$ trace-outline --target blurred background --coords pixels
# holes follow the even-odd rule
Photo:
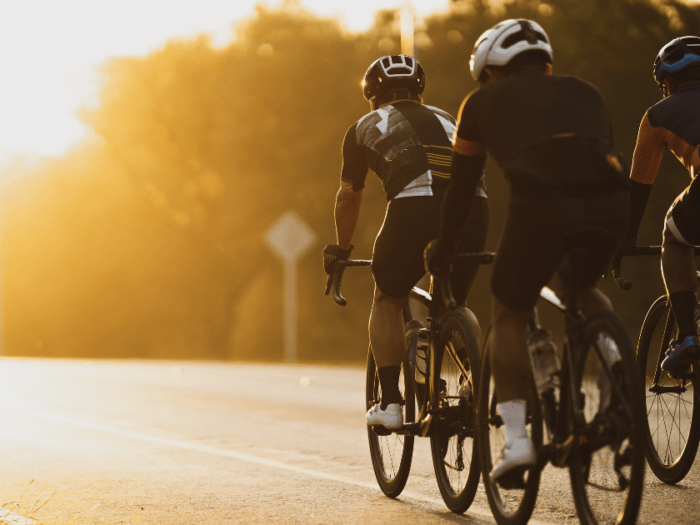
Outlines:
[[[299,360],[309,362],[360,362],[365,358],[368,338],[366,329],[373,285],[369,270],[348,271],[344,288],[350,304],[342,310],[322,294],[325,281],[320,254],[324,244],[334,242],[333,204],[339,181],[341,143],[346,130],[369,109],[359,86],[368,65],[381,55],[400,52],[399,1],[361,3],[287,1],[275,4],[235,2],[90,2],[29,2],[18,13],[6,4],[0,8],[3,84],[0,108],[0,191],[2,306],[4,313],[4,354],[17,356],[170,358],[274,361],[283,359],[282,263],[264,243],[263,234],[283,212],[293,209],[316,234],[316,244],[298,261]],[[555,73],[576,75],[599,86],[608,101],[617,147],[630,163],[638,126],[646,109],[661,98],[651,73],[655,55],[671,38],[700,32],[700,4],[674,0],[447,0],[443,3],[416,1],[416,54],[427,74],[425,101],[456,115],[462,98],[475,87],[468,64],[475,38],[502,18],[526,17],[538,21],[549,33],[555,53]],[[635,288],[623,294],[607,278],[603,283],[635,339],[649,302],[663,291],[658,260],[637,259],[623,265]],[[663,214],[689,180],[680,163],[667,153],[641,229],[640,244],[660,243]],[[368,259],[387,204],[376,176],[369,174],[353,256]],[[495,250],[504,220],[507,187],[500,172],[490,161],[486,168],[492,220],[487,249]],[[482,269],[469,303],[486,327],[490,311],[489,268]],[[64,60],[85,56],[87,66],[66,79]],[[120,45],[110,48],[102,43],[111,36]]]

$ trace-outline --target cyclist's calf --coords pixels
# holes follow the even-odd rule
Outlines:
[[[532,310],[522,311],[516,311],[507,307],[494,298],[493,322],[494,334],[492,356],[492,368],[496,385],[499,402],[504,402],[516,399],[527,399],[531,377],[529,373],[523,374],[523,370],[530,370],[530,364],[526,340],[527,326],[533,314]]]
[[[406,350],[406,338],[403,314],[403,307],[407,299],[398,299],[385,295],[375,285],[375,291],[369,326],[370,341],[377,368],[388,366],[400,366]]]

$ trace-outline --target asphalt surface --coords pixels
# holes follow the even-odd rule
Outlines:
[[[395,501],[385,497],[377,487],[369,456],[364,415],[364,372],[363,368],[145,361],[24,360],[0,359],[0,456],[3,460],[0,481],[0,523],[32,524],[97,523],[382,523],[493,523],[482,488],[465,516],[454,516],[442,503],[433,472],[428,439],[417,439],[412,470],[404,493]],[[674,487],[658,482],[648,470],[640,523],[700,523],[700,473],[697,462],[685,480]],[[577,523],[567,472],[549,467],[543,473],[538,502],[532,523]]]

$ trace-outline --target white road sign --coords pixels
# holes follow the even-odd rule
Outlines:
[[[289,210],[281,215],[265,233],[265,240],[268,246],[279,256],[286,261],[296,261],[302,254],[306,252],[315,241],[316,235],[299,216],[296,212]]]
[[[266,243],[282,260],[284,264],[284,290],[283,294],[285,361],[290,362],[297,362],[297,314],[298,310],[297,289],[297,260],[315,243],[316,235],[302,219],[293,211],[289,210],[281,215],[265,233],[264,238]]]

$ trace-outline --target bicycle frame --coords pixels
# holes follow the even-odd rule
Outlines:
[[[576,386],[575,352],[580,348],[581,329],[584,324],[584,319],[578,310],[578,285],[577,280],[580,273],[580,251],[575,250],[572,259],[573,269],[567,292],[566,301],[564,303],[550,287],[544,287],[539,295],[558,310],[564,314],[566,339],[564,344],[561,374],[562,384],[567,383],[568,388],[560,390],[560,401],[556,419],[556,425],[552,432],[553,438],[549,454],[542,454],[544,463],[549,459],[555,466],[564,467],[568,456],[574,445],[574,438],[586,425],[580,404]],[[616,396],[627,414],[631,414],[632,409],[627,402],[617,382],[613,378],[611,367],[607,365],[607,361],[598,345],[593,346],[603,367],[604,372]],[[567,412],[563,408],[570,404],[574,420],[570,422],[565,416]],[[538,322],[536,314],[531,322],[539,329]]]
[[[645,246],[639,247],[622,248],[618,252],[613,263],[612,274],[618,286],[623,290],[628,290],[632,288],[632,283],[626,280],[623,275],[621,269],[621,262],[624,257],[647,256],[660,256],[662,253],[662,246]],[[663,387],[659,385],[662,373],[661,364],[663,360],[663,353],[659,353],[654,373],[653,384],[650,391],[656,393],[672,392],[681,393],[677,389],[685,387]],[[667,318],[662,340],[662,344],[661,348],[668,348],[672,334],[672,330],[676,320],[672,309],[669,305]],[[693,251],[695,256],[700,255],[700,246],[694,246]],[[700,271],[697,276],[700,281]]]
[[[440,306],[434,298],[436,282],[435,278],[431,276],[430,293],[415,286],[409,293],[409,298],[413,299],[424,305],[428,309],[427,326],[429,334],[428,362],[426,372],[427,399],[421,406],[415,422],[405,424],[399,429],[394,431],[396,434],[425,437],[430,434],[433,418],[438,412],[438,393],[431,379],[435,365],[436,345],[440,336]],[[342,295],[342,279],[345,267],[371,266],[371,260],[346,260],[336,262],[334,274],[328,278],[326,292],[327,296],[332,289],[335,302],[344,307],[348,303]],[[490,253],[460,254],[449,259],[451,263],[458,260],[469,259],[480,264],[487,264],[493,261],[494,254]],[[452,295],[449,274],[438,280],[440,284],[440,289],[447,305],[454,305],[454,299]],[[465,378],[469,373],[455,351],[450,345],[446,349],[454,363]]]
[[[438,393],[431,379],[432,375],[431,371],[435,369],[436,342],[438,342],[440,325],[439,320],[440,307],[433,299],[433,295],[415,286],[409,293],[409,298],[416,300],[428,308],[427,325],[429,332],[428,366],[426,370],[426,385],[428,389],[427,398],[421,406],[416,422],[407,424],[395,432],[402,435],[411,435],[425,437],[429,435],[433,418],[437,413]],[[446,349],[454,363],[465,378],[469,373],[451,346],[447,346]],[[431,278],[431,293],[434,288],[434,279]]]

